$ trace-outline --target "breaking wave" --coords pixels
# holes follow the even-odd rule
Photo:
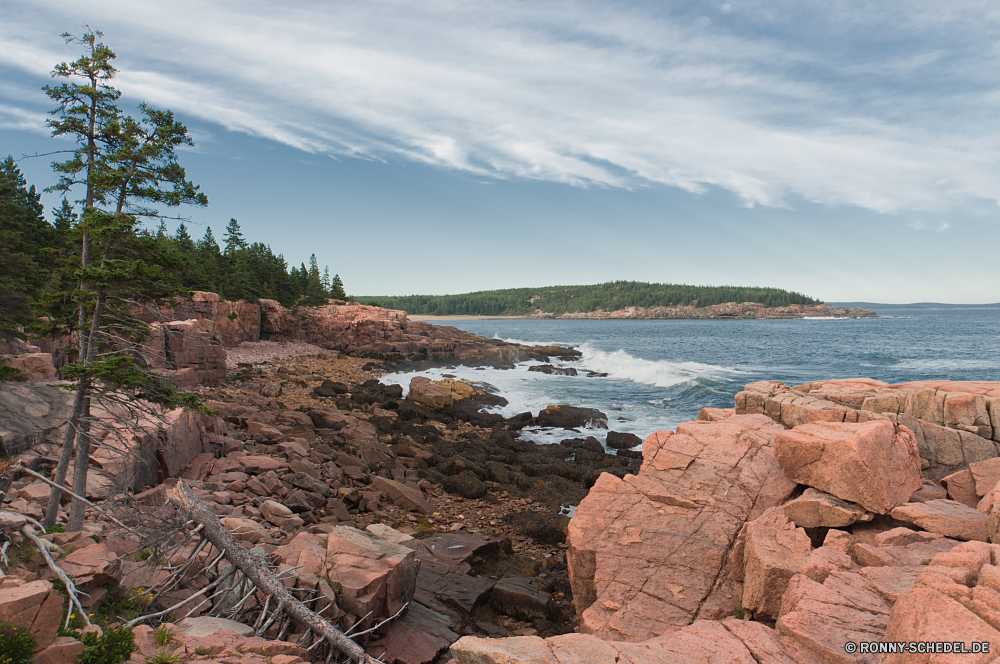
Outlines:
[[[608,374],[609,378],[631,381],[666,388],[687,383],[692,384],[703,378],[708,379],[730,381],[743,372],[738,369],[691,361],[679,362],[664,360],[647,360],[633,356],[624,350],[609,352],[598,350],[587,342],[578,348],[583,354],[580,364],[588,370]]]

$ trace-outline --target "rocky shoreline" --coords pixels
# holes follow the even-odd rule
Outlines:
[[[792,319],[812,317],[829,318],[866,318],[877,317],[876,313],[868,309],[839,307],[824,304],[818,305],[792,305],[768,308],[756,303],[737,303],[733,302],[702,307],[688,306],[666,307],[630,307],[613,311],[580,312],[556,314],[539,311],[523,318],[544,319],[674,319],[681,320],[704,319]]]
[[[192,387],[217,415],[174,411],[145,423],[145,433],[122,434],[99,412],[94,431],[107,437],[94,453],[87,497],[138,524],[168,521],[173,511],[163,498],[182,481],[249,547],[260,547],[293,592],[312,599],[340,629],[375,629],[358,640],[372,658],[406,664],[622,663],[782,663],[954,661],[898,652],[884,660],[868,652],[845,653],[846,642],[988,642],[992,654],[962,654],[962,662],[993,662],[1000,645],[1000,383],[925,382],[891,385],[868,379],[820,381],[792,387],[774,381],[748,384],[731,409],[703,409],[696,420],[640,438],[610,431],[605,413],[559,404],[507,418],[489,411],[506,401],[489,384],[415,377],[407,387],[377,380],[403,363],[509,362],[523,349],[416,325],[393,312],[335,307],[306,317],[302,332],[260,322],[256,335],[222,323],[253,319],[245,311],[230,319],[232,303],[200,304],[203,316],[163,325],[176,333],[168,371],[195,377]],[[293,621],[247,638],[259,609],[249,609],[240,623],[204,616],[218,606],[197,607],[196,595],[209,579],[212,548],[198,553],[191,545],[168,560],[198,559],[189,579],[143,611],[178,606],[160,618],[176,636],[158,644],[152,626],[138,626],[135,664],[167,652],[187,661],[254,664],[295,664],[309,659],[309,633]],[[30,475],[15,477],[0,513],[0,528],[11,541],[0,589],[0,620],[17,619],[34,634],[40,662],[73,662],[83,645],[53,631],[66,605],[53,584],[57,579],[17,533],[46,507],[49,487]],[[45,534],[59,563],[86,593],[85,609],[101,615],[155,582],[158,573],[142,543],[91,509],[83,533]],[[6,385],[0,392],[0,437],[24,468],[52,472],[69,400],[50,380]],[[519,437],[525,427],[564,429],[562,444],[539,445]],[[220,347],[225,380],[209,381],[219,352],[204,353],[206,344]],[[570,350],[533,348],[534,357],[573,359]],[[456,355],[427,350],[437,342],[455,343]],[[235,363],[228,360],[224,340],[234,342]],[[294,343],[275,341],[281,329]],[[391,340],[400,331],[417,339]],[[253,642],[260,656],[239,645]]]

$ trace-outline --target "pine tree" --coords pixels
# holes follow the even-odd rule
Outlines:
[[[229,256],[239,250],[245,250],[247,245],[240,228],[239,224],[236,219],[232,218],[226,228],[226,233],[224,237],[225,245],[225,255]]]
[[[13,159],[9,157],[0,164],[0,338],[8,336],[21,336],[20,328],[33,320],[32,305],[46,279],[47,271],[38,261],[44,248],[55,246],[56,230],[45,221],[40,196],[33,185],[29,187]]]
[[[139,229],[136,215],[157,217],[156,209],[138,206],[161,204],[172,206],[184,203],[206,204],[207,200],[186,180],[174,157],[174,147],[191,143],[182,124],[174,123],[171,115],[141,106],[146,117],[171,120],[149,122],[123,117],[116,103],[121,94],[109,84],[117,72],[111,63],[117,56],[98,40],[102,33],[89,30],[81,39],[65,34],[66,41],[83,47],[85,54],[73,63],[57,65],[52,75],[67,81],[43,90],[57,105],[49,122],[55,136],[74,137],[79,145],[69,160],[52,165],[60,177],[53,190],[65,192],[80,184],[86,188],[82,217],[77,226],[81,241],[79,258],[71,273],[77,278],[78,362],[62,367],[63,376],[77,381],[76,393],[55,478],[56,486],[62,486],[75,445],[76,464],[72,487],[79,494],[85,493],[90,445],[90,399],[116,398],[116,394],[160,404],[197,403],[196,395],[178,396],[176,388],[162,377],[141,370],[132,356],[122,351],[144,327],[131,316],[131,301],[163,295],[160,262],[163,257],[161,244]],[[68,531],[81,530],[85,505],[76,499],[71,504]],[[54,524],[61,498],[61,489],[53,488],[45,518],[45,526]],[[110,330],[104,323],[105,316],[114,316],[116,326]]]
[[[334,299],[343,300],[347,300],[347,296],[342,281],[338,274],[334,276],[331,286],[331,292],[330,297]]]
[[[195,244],[186,226],[183,222],[179,225],[175,234],[175,238],[182,253],[186,255],[190,255],[194,253],[195,249]]]
[[[332,285],[330,275],[329,267],[325,266],[321,282],[324,290],[328,297],[331,290]]]

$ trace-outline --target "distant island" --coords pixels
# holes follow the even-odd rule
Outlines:
[[[595,285],[505,289],[450,295],[379,296],[358,299],[380,306],[407,311],[410,316],[466,316],[552,318],[638,319],[765,318],[842,317],[874,317],[876,313],[864,308],[835,307],[799,293],[772,288],[725,286],[698,286],[619,281]]]

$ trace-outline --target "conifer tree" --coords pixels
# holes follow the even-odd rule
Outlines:
[[[57,105],[49,122],[55,136],[65,135],[77,139],[78,146],[69,160],[52,165],[61,176],[54,190],[67,191],[79,184],[86,187],[83,212],[75,230],[81,239],[81,251],[75,271],[79,285],[76,296],[79,342],[77,363],[62,367],[63,376],[76,380],[76,395],[55,479],[56,485],[62,486],[75,446],[76,466],[73,481],[74,492],[85,494],[90,444],[90,399],[121,393],[158,404],[198,403],[194,395],[177,395],[175,387],[162,377],[142,371],[129,354],[121,352],[144,327],[130,315],[126,300],[145,299],[165,294],[161,278],[159,245],[138,230],[137,216],[158,216],[154,205],[207,204],[207,200],[186,177],[174,158],[174,147],[191,143],[184,128],[169,113],[154,111],[142,105],[143,121],[124,117],[116,104],[120,94],[109,84],[116,72],[111,63],[117,56],[98,40],[102,33],[88,31],[81,39],[65,34],[66,42],[81,45],[86,53],[74,63],[57,65],[52,76],[67,80],[58,86],[46,86],[45,91]],[[68,531],[80,531],[84,514],[83,502],[72,501]],[[47,526],[55,522],[62,491],[54,487],[44,521]],[[117,318],[113,333],[104,328],[104,318],[111,313]],[[162,241],[168,241],[163,226]]]
[[[334,299],[343,300],[347,300],[347,296],[341,279],[337,273],[333,279],[331,286],[331,292],[330,297]]]

